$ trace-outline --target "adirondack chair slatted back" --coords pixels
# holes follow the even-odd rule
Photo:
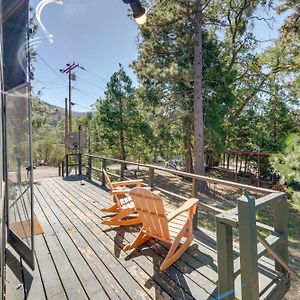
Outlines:
[[[143,226],[147,233],[152,236],[158,239],[168,241],[170,240],[170,236],[168,226],[168,220],[166,216],[165,209],[161,197],[157,195],[150,191],[143,188],[134,188],[129,193],[134,202],[136,209],[139,213],[140,219],[142,220]]]
[[[113,187],[110,179],[107,173],[103,168],[102,171],[105,177],[106,182],[108,185],[111,192],[114,190],[114,187]]]

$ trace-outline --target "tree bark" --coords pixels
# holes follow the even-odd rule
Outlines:
[[[119,104],[120,120],[121,128],[119,132],[120,144],[120,159],[122,160],[126,160],[125,143],[125,133],[123,128],[124,128],[123,111],[123,104],[122,99],[119,99]]]
[[[184,148],[185,154],[184,152],[185,158],[185,171],[189,173],[193,173],[193,166],[192,149],[191,145],[192,127],[191,120],[187,118],[183,120],[183,140]]]
[[[203,109],[202,84],[203,77],[202,72],[203,61],[202,60],[202,0],[195,0],[195,35],[194,58],[194,135],[195,169],[195,173],[199,175],[204,175],[205,173],[204,141],[204,132]],[[202,191],[205,189],[205,183],[201,182],[199,185],[199,190]]]

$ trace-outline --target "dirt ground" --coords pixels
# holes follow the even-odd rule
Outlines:
[[[45,178],[53,177],[57,177],[59,175],[58,172],[58,167],[50,167],[44,166],[46,167],[37,167],[33,172],[33,176],[34,180]]]

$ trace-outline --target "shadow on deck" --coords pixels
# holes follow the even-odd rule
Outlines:
[[[217,299],[217,259],[215,235],[211,232],[201,228],[196,230],[194,242],[187,252],[172,266],[164,272],[159,272],[159,267],[167,252],[167,246],[153,241],[147,243],[133,252],[126,253],[122,250],[123,246],[133,240],[139,227],[131,227],[113,228],[100,224],[106,215],[99,209],[109,206],[112,200],[106,190],[96,183],[88,180],[84,177],[70,177],[65,180],[58,178],[50,178],[40,180],[34,184],[35,207],[36,217],[43,228],[44,233],[35,237],[35,250],[36,266],[35,271],[29,270],[16,253],[9,249],[7,255],[6,299],[139,299]],[[261,298],[265,298],[276,286],[278,278],[274,271],[274,262],[264,256],[260,261],[259,271]],[[236,297],[240,298],[241,293],[240,280],[236,280]],[[234,255],[238,256],[237,247]]]

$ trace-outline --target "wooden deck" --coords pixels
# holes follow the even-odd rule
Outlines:
[[[159,266],[167,252],[167,246],[150,241],[146,245],[131,253],[125,253],[122,249],[123,245],[133,240],[137,231],[137,227],[111,228],[100,223],[106,216],[99,209],[109,206],[112,200],[107,192],[95,183],[76,177],[67,180],[59,178],[43,179],[34,184],[34,188],[36,217],[43,228],[44,233],[35,237],[35,247],[36,267],[34,272],[30,270],[13,250],[8,250],[6,274],[6,300],[31,299],[185,299],[217,299],[217,261],[215,235],[201,228],[196,230],[194,243],[184,255],[171,267],[164,272],[159,272]],[[274,262],[265,257],[260,260],[260,284],[261,298],[264,299],[277,284],[277,275],[272,271]],[[241,290],[239,276],[236,281],[236,296],[240,298]]]

